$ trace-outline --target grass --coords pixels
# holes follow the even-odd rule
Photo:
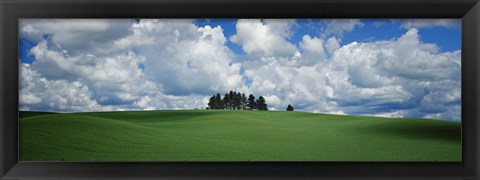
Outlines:
[[[61,114],[20,112],[20,161],[461,161],[461,123],[421,119],[404,119],[333,115],[301,112],[202,110],[161,110],[154,111],[104,112],[74,113]]]

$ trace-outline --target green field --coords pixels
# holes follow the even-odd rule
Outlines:
[[[197,110],[161,110],[159,111],[98,112],[82,113],[69,113],[59,114],[35,112],[20,112],[20,161],[461,161],[461,123],[421,119],[402,119],[321,114],[301,112],[259,111]]]

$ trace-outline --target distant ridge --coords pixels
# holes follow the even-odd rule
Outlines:
[[[55,112],[51,112],[35,111],[19,111],[19,117],[22,118],[29,117],[38,116],[45,115],[60,114]]]

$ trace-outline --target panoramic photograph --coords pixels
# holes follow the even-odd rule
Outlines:
[[[171,162],[198,161],[271,161],[418,162],[462,162],[461,111],[461,19],[19,19],[19,161]]]

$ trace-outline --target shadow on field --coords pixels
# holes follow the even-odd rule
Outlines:
[[[156,111],[136,111],[114,112],[96,112],[86,114],[89,116],[105,118],[120,120],[137,121],[147,122],[168,121],[193,120],[191,119],[196,118],[200,117],[212,115],[219,112],[212,111],[212,112],[197,110],[199,111],[193,110],[160,110]]]
[[[413,123],[397,122],[399,123],[394,123],[382,126],[377,126],[369,130],[384,134],[388,134],[398,136],[406,136],[412,138],[419,138],[426,139],[447,141],[460,142],[461,140],[461,124],[451,124],[447,123],[443,124],[434,124],[426,123],[428,124],[418,123]]]
[[[32,111],[19,111],[19,118],[23,118],[30,117],[38,116],[47,115],[57,114],[59,113],[48,112]]]

